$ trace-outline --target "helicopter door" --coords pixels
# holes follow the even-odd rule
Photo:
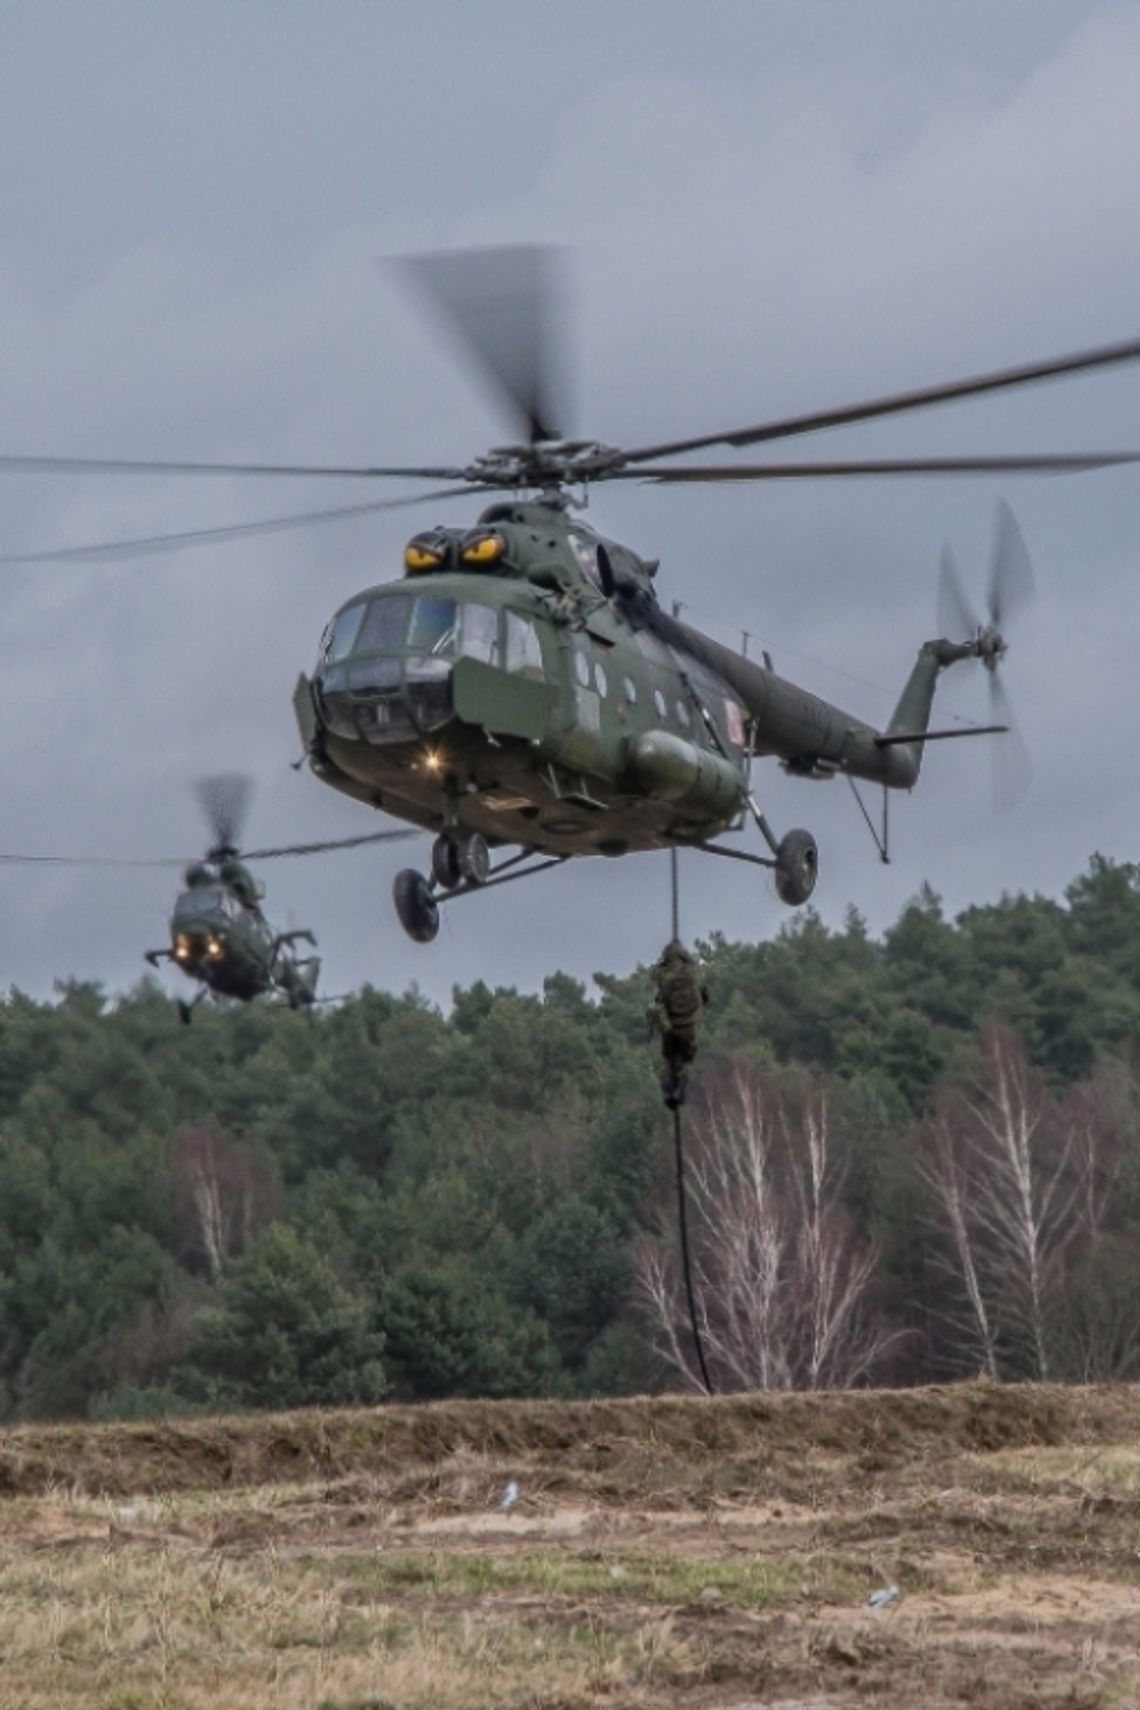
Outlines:
[[[620,740],[613,726],[614,710],[613,694],[618,692],[617,666],[607,663],[608,650],[593,644],[588,636],[563,630],[559,634],[562,668],[562,680],[559,761],[595,776],[610,778],[615,774]]]

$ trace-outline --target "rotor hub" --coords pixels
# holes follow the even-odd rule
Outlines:
[[[998,630],[992,626],[980,632],[976,645],[978,656],[988,671],[995,672],[1002,658],[1008,650],[1008,645]]]
[[[617,470],[626,461],[620,449],[592,440],[559,439],[495,447],[474,461],[464,472],[466,480],[499,487],[531,487],[546,490],[587,482]]]

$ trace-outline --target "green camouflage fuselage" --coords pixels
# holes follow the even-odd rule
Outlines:
[[[662,613],[655,598],[651,566],[553,505],[510,503],[491,507],[472,531],[435,529],[407,549],[412,575],[357,595],[339,610],[326,632],[316,673],[299,681],[294,705],[312,768],[329,785],[426,830],[480,832],[493,844],[517,844],[556,855],[617,854],[708,840],[727,828],[745,804],[750,755],[778,757],[792,773],[819,777],[842,771],[904,789],[915,783],[922,751],[919,745],[879,746],[875,729]],[[925,730],[937,673],[946,661],[931,643],[920,654],[890,729]]]

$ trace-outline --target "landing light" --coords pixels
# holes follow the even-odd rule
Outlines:
[[[424,754],[424,765],[426,770],[433,773],[437,773],[441,768],[443,764],[442,758],[438,751],[429,751]]]
[[[451,537],[442,528],[422,532],[414,537],[405,548],[404,557],[405,568],[412,575],[436,570],[448,561],[453,550]]]
[[[406,569],[413,573],[420,573],[437,568],[442,562],[442,556],[433,549],[414,540],[405,547],[404,560]]]
[[[474,564],[485,564],[495,562],[504,555],[506,548],[506,541],[503,535],[497,531],[477,530],[466,535],[460,543],[460,555],[464,562]]]

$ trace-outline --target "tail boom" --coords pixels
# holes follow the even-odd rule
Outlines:
[[[937,680],[942,670],[963,659],[982,657],[979,640],[957,644],[941,638],[923,644],[885,733],[677,621],[667,619],[659,625],[664,639],[698,658],[727,682],[746,707],[752,722],[754,753],[778,757],[790,773],[823,778],[840,772],[895,789],[911,789],[919,777],[925,742],[952,733],[928,730]]]

